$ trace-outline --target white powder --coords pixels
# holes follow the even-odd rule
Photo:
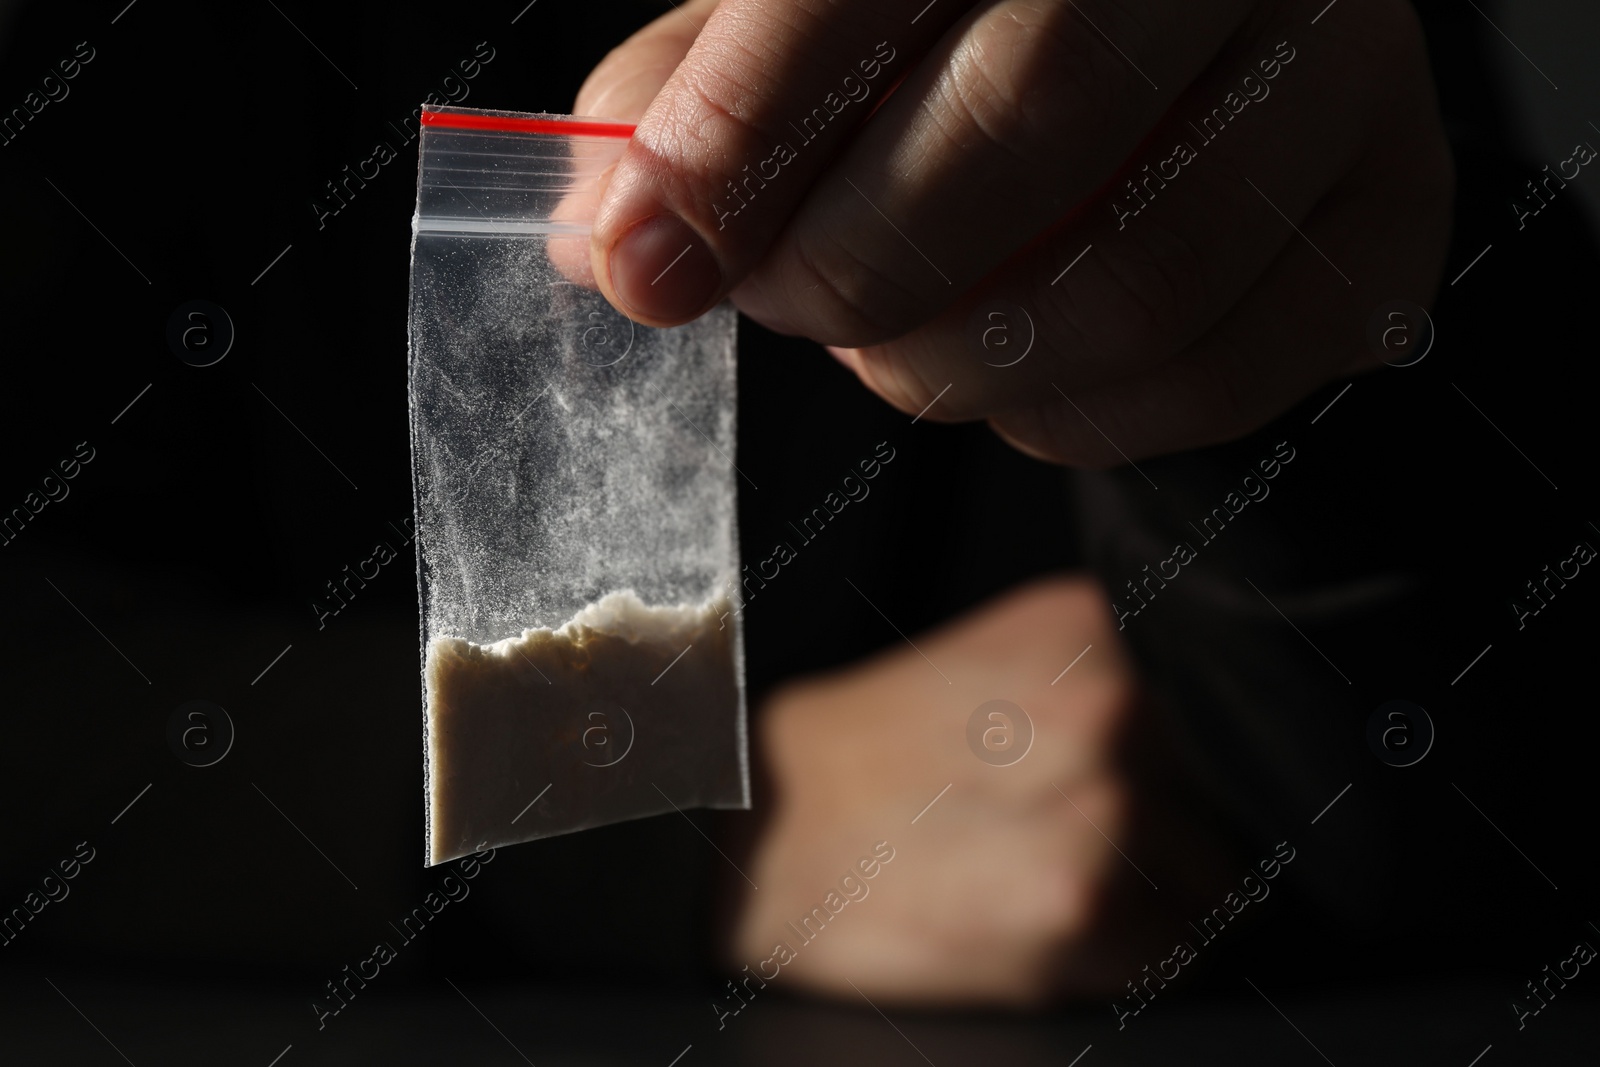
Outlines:
[[[436,864],[479,850],[690,806],[741,807],[745,802],[739,649],[726,601],[674,606],[649,606],[631,591],[608,594],[557,629],[537,628],[485,646],[451,636],[435,638],[427,648],[429,863]]]
[[[618,154],[626,138],[582,134],[535,136],[434,125],[423,129],[411,280],[409,385],[424,668],[428,862],[437,863],[476,850],[693,806],[741,807],[748,803],[740,629],[719,598],[737,582],[735,313],[726,304],[683,326],[663,331],[635,325],[554,263],[588,263],[588,238],[578,206]]]

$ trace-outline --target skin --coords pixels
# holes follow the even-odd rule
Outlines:
[[[1019,587],[935,631],[912,638],[920,652],[901,644],[849,668],[795,681],[774,695],[753,719],[767,793],[758,807],[765,821],[739,863],[759,891],[729,869],[726,886],[738,902],[723,961],[731,974],[773,973],[774,945],[785,941],[798,950],[773,981],[774,989],[858,998],[857,989],[879,1004],[1035,1007],[1060,997],[1118,998],[1144,965],[1171,955],[1173,943],[1195,937],[1186,920],[1220,900],[1249,859],[1234,857],[1204,815],[1138,682],[1102,591],[1084,578],[1050,578]],[[968,723],[975,710],[998,698],[1020,705],[1033,728],[1032,744],[1009,766],[986,763],[968,745]],[[886,841],[895,855],[809,944],[792,930],[878,841]],[[1023,725],[998,722],[1020,739]]]
[[[1057,462],[1094,468],[1230,439],[1259,427],[1325,382],[1378,365],[1364,338],[1373,311],[1395,298],[1427,306],[1437,288],[1447,243],[1453,176],[1418,21],[1406,0],[1343,0],[1311,25],[1322,4],[1313,0],[982,0],[937,0],[914,21],[922,0],[688,0],[619,46],[594,70],[577,99],[577,113],[638,122],[638,131],[608,180],[589,249],[596,283],[619,309],[645,325],[688,322],[725,297],[765,326],[818,340],[896,408],[937,420],[985,419],[1018,449]],[[972,339],[986,301],[1000,299],[1027,310],[1038,337],[1027,359],[1007,368]],[[1122,182],[1166,161],[1181,140],[1197,153],[1136,217],[1120,218],[1113,202],[1130,200]],[[1234,92],[1257,94],[1211,143],[1189,129]],[[808,142],[790,125],[857,92],[866,89]],[[727,182],[746,178],[745,167],[772,176],[735,216]],[[794,158],[766,166],[780,142],[794,146]],[[861,64],[892,52],[871,79]],[[1260,65],[1292,52],[1268,79]]]
[[[766,327],[815,339],[893,406],[935,421],[984,420],[1017,449],[1050,461],[1093,469],[1239,437],[1265,424],[1324,383],[1380,364],[1365,339],[1372,314],[1391,300],[1430,305],[1446,253],[1454,178],[1417,18],[1404,0],[1211,0],[687,0],[613,50],[584,84],[574,111],[639,124],[601,190],[586,269],[563,263],[639,323],[665,327],[689,321],[726,298]],[[774,804],[745,861],[751,878],[727,941],[730,970],[757,964],[871,843],[887,838],[899,851],[871,891],[781,972],[784,986],[892,1002],[1030,1005],[1062,994],[1111,996],[1186,933],[1178,916],[1217,900],[1235,867],[1164,747],[1098,588],[1080,580],[1043,582],[1004,597],[916,643],[952,680],[945,687],[909,648],[786,689],[755,719]],[[1000,695],[1024,705],[1036,723],[1035,749],[1015,767],[992,768],[965,749],[965,720],[975,706]],[[1015,329],[1020,308],[1037,335],[1025,359],[987,344]],[[1148,165],[1166,178],[1135,216],[1125,184]],[[1190,128],[1220,106],[1237,113],[1211,141]],[[1043,684],[1089,643],[1094,651],[1056,686]],[[813,140],[795,129],[819,107],[829,115]],[[990,301],[1006,301],[1005,331],[991,333]],[[952,788],[914,827],[908,819],[948,782]],[[1117,847],[1163,887],[1155,894]],[[1180,142],[1196,157],[1170,168]]]

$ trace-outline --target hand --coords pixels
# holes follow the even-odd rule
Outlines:
[[[870,387],[903,411],[943,420],[987,419],[1011,444],[1038,457],[1092,468],[1233,438],[1258,427],[1328,380],[1377,365],[1364,337],[1370,314],[1391,299],[1430,304],[1446,249],[1454,179],[1419,26],[1407,0],[1343,0],[1318,15],[1324,0],[870,0],[688,0],[619,47],[592,73],[577,100],[578,113],[638,121],[638,132],[614,171],[593,231],[592,266],[605,296],[634,319],[653,326],[686,322],[726,297],[763,325],[820,340]],[[1030,328],[1014,309],[1004,321],[986,315],[994,299],[1024,310],[1038,336],[1028,357],[1010,367]],[[983,349],[984,329],[999,322],[1012,347]]]
[[[851,983],[875,1002],[1035,1005],[1059,995],[1126,996],[1125,983],[1192,934],[1184,919],[1223,898],[1230,869],[1199,805],[1184,793],[1184,775],[1167,757],[1100,588],[1083,578],[1032,582],[939,629],[857,665],[785,687],[754,717],[761,758],[773,795],[765,826],[741,866],[758,890],[730,871],[727,883],[744,897],[724,957],[730,973],[765,975],[781,990],[811,990],[856,998]],[[973,710],[998,698],[1021,706],[1032,728],[1031,746],[1021,747],[1025,722],[982,719],[1010,732],[991,763],[968,745]],[[880,840],[891,857],[869,880],[840,881]],[[830,920],[797,929],[817,905],[839,910]],[[794,958],[773,957],[779,943],[791,946]],[[850,903],[829,905],[831,890]]]

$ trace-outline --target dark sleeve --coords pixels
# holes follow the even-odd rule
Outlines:
[[[1588,315],[1600,265],[1587,223],[1572,200],[1558,200],[1520,231],[1510,201],[1545,162],[1513,159],[1476,43],[1475,13],[1465,8],[1428,22],[1442,102],[1459,169],[1454,236],[1434,317],[1436,344],[1422,362],[1333,382],[1263,429],[1241,440],[1111,472],[1075,474],[1086,558],[1113,596],[1127,638],[1210,803],[1248,841],[1307,841],[1301,886],[1316,907],[1370,930],[1404,876],[1426,885],[1457,869],[1476,886],[1498,881],[1525,913],[1524,889],[1545,885],[1494,833],[1508,824],[1517,846],[1593,884],[1592,861],[1577,863],[1549,813],[1593,809],[1575,783],[1589,780],[1584,745],[1559,743],[1576,713],[1569,695],[1583,670],[1600,578],[1570,580],[1534,619],[1526,583],[1565,565],[1582,541],[1600,547],[1592,506],[1590,402],[1576,385],[1594,344]],[[1384,762],[1368,740],[1369,719],[1389,700],[1407,700],[1425,709],[1437,735],[1426,757],[1404,769]],[[1453,922],[1451,908],[1429,905],[1427,922]],[[1295,338],[1283,337],[1281,358],[1294,359]],[[1451,280],[1492,245],[1458,284]]]

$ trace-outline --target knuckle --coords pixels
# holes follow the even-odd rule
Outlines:
[[[751,117],[749,101],[760,90],[740,73],[748,67],[746,63],[730,62],[712,65],[700,64],[680,68],[678,84],[670,88],[666,109],[669,128],[686,142],[682,147],[693,147],[708,166],[730,150],[737,155],[760,141],[763,135]]]
[[[1164,227],[1152,218],[1136,237],[1102,242],[1090,254],[1092,266],[1069,283],[1070,289],[1038,283],[1047,327],[1078,338],[1096,361],[1122,371],[1136,370],[1177,351],[1202,318],[1210,296],[1205,269],[1193,244],[1180,233]]]
[[[917,413],[929,406],[938,393],[918,371],[918,362],[910,357],[902,345],[891,345],[858,350],[858,375],[865,385],[893,406],[908,415]]]
[[[950,74],[939,86],[945,103],[962,129],[951,136],[969,141],[974,133],[1032,166],[1054,163],[1061,148],[1060,129],[1083,130],[1089,141],[1123,109],[1119,106],[1129,79],[1126,64],[1100,36],[1071,15],[1070,4],[1010,4],[984,17],[952,55]]]
[[[763,108],[760,99],[764,91],[754,73],[760,70],[760,59],[753,53],[731,54],[730,46],[718,49],[718,60],[682,64],[642,120],[633,142],[649,158],[652,179],[662,184],[679,209],[703,222],[702,232],[715,231],[715,204],[745,202],[734,197],[735,188],[747,199],[765,183],[737,170],[734,161],[761,159],[772,140],[762,121]]]
[[[925,301],[910,290],[889,268],[882,268],[869,261],[851,236],[829,233],[819,228],[797,233],[794,243],[797,303],[806,309],[801,318],[806,335],[824,344],[857,348],[880,344],[900,336],[925,314]]]
[[[964,48],[958,53],[949,76],[941,80],[936,90],[940,105],[934,112],[937,130],[956,153],[971,152],[981,141],[1030,166],[1040,164],[1039,153],[1030,147],[1029,126],[1024,110],[1015,98],[1017,88],[1004,75],[990,70],[990,65],[972,55],[974,49]]]

